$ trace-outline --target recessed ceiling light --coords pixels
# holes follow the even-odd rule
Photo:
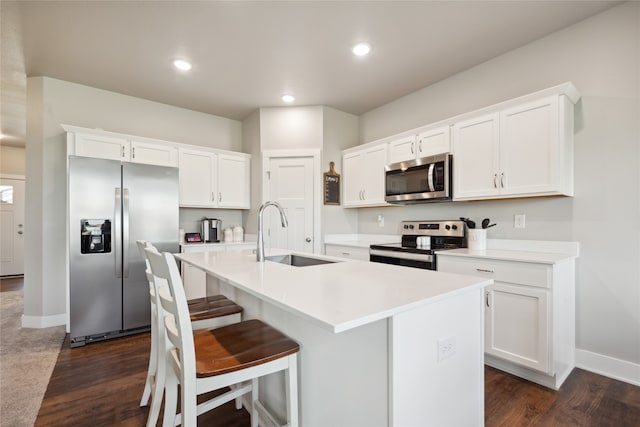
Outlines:
[[[358,56],[363,56],[367,55],[370,51],[372,46],[368,43],[364,42],[356,44],[352,48],[352,53]]]
[[[187,71],[191,69],[192,67],[191,63],[188,62],[184,60],[176,59],[178,60],[174,60],[173,65],[180,70],[185,71]]]
[[[282,100],[287,103],[290,103],[294,101],[295,99],[295,97],[287,94],[282,96]]]

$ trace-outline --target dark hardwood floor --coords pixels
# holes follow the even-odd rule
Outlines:
[[[36,426],[145,426],[148,409],[138,407],[145,378],[148,359],[149,333],[88,345],[82,348],[70,349],[67,342],[63,345],[37,419]],[[596,426],[635,427],[640,426],[640,388],[576,368],[558,393],[494,369],[487,367],[485,371],[485,426]],[[238,427],[251,425],[246,410],[236,411],[232,402],[199,417],[199,424],[209,426],[223,426]]]

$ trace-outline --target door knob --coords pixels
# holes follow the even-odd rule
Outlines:
[[[17,233],[20,235],[24,234],[23,233],[23,231],[18,231]]]
[[[308,237],[304,240],[308,243],[311,242],[312,239],[309,237]]]

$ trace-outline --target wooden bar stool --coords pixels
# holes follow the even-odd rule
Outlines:
[[[206,412],[246,393],[251,392],[250,407],[252,427],[258,427],[259,411],[268,419],[274,420],[258,399],[258,378],[279,371],[284,371],[287,408],[287,426],[298,426],[297,379],[297,355],[300,345],[277,330],[259,320],[250,320],[210,330],[193,332],[188,312],[187,301],[175,260],[170,253],[159,253],[151,249],[146,249],[155,283],[166,281],[169,287],[157,288],[158,311],[162,311],[168,344],[164,416],[163,425],[167,427],[181,423],[184,427],[191,427],[197,425],[197,415]],[[197,395],[232,385],[239,385],[229,391],[197,406]],[[181,391],[181,415],[176,416],[178,385]]]
[[[155,286],[148,259],[146,248],[155,249],[150,243],[140,240],[136,242],[140,253],[145,261],[147,278],[149,282],[149,286],[151,310],[151,340],[148,370],[140,406],[146,406],[151,401],[147,426],[155,426],[158,418],[165,386],[164,382],[166,368],[164,368],[166,347],[164,340],[159,339],[159,333],[164,334],[164,326],[162,318],[158,316]],[[218,327],[241,321],[242,307],[222,295],[215,295],[188,301],[189,314],[193,329],[200,329]],[[237,399],[236,405],[237,409],[241,409],[241,400]],[[161,286],[167,286],[166,282]]]

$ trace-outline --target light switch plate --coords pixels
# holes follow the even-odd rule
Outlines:
[[[514,216],[514,228],[518,228],[523,229],[525,228],[525,214],[517,214],[515,215]]]

